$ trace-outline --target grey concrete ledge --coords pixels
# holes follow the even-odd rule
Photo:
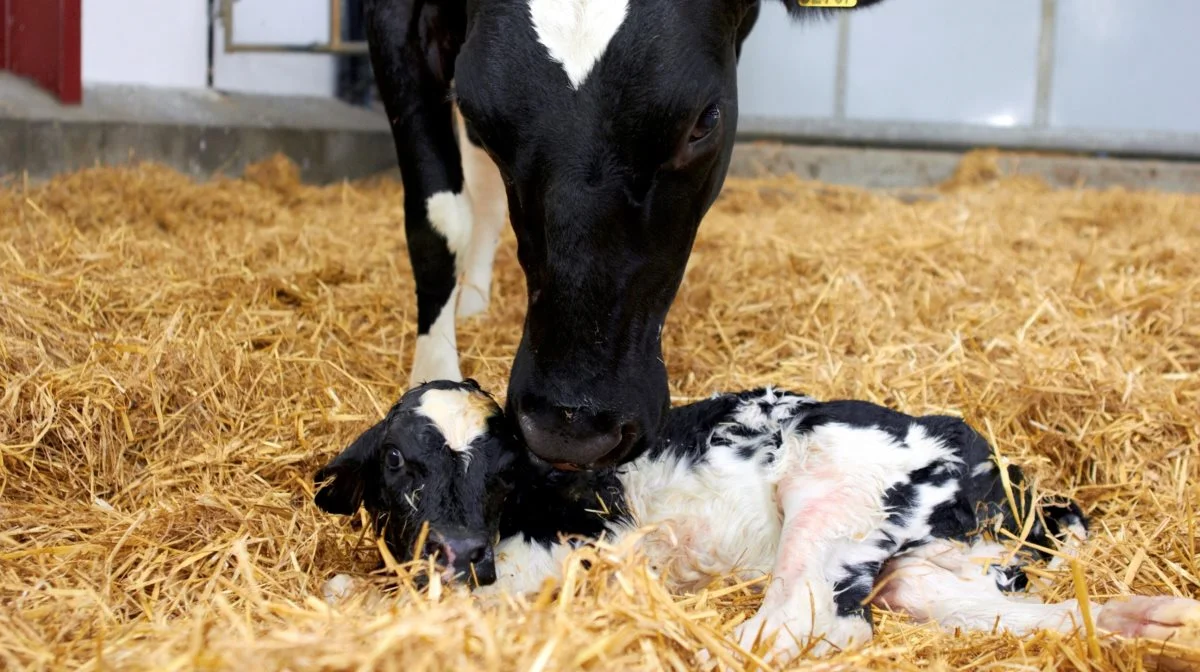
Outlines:
[[[0,119],[85,124],[105,123],[219,127],[232,126],[267,128],[289,127],[364,132],[388,132],[385,116],[376,112],[328,98],[279,96],[218,92],[210,90],[172,89],[103,85],[85,86],[83,104],[76,106],[62,106],[51,96],[24,79],[0,71]]]
[[[730,174],[749,177],[793,173],[803,178],[839,184],[879,189],[902,189],[925,188],[938,184],[951,176],[963,155],[958,152],[875,148],[790,145],[763,141],[738,144],[731,162]],[[1002,156],[999,167],[1004,174],[1038,176],[1056,188],[1105,188],[1119,186],[1131,189],[1149,189],[1169,192],[1200,193],[1200,162],[1095,158],[1087,156],[1012,153]]]
[[[1200,134],[1176,132],[1041,128],[1019,126],[1007,127],[966,124],[824,119],[787,119],[757,116],[746,116],[739,119],[739,139],[750,141],[763,140],[810,144],[830,144],[936,150],[961,150],[984,146],[1010,150],[1067,152],[1122,157],[1200,160]]]
[[[351,106],[337,100],[122,87],[87,87],[82,106],[65,107],[27,81],[0,72],[0,176],[26,174],[34,180],[97,164],[119,164],[140,160],[159,162],[201,179],[218,173],[239,175],[246,165],[280,152],[296,162],[305,181],[321,183],[385,173],[397,174],[395,151],[385,118],[380,112]],[[962,155],[958,151],[871,146],[873,140],[887,146],[900,137],[878,128],[881,137],[852,135],[847,129],[810,127],[815,145],[739,141],[729,171],[738,176],[791,173],[832,183],[879,188],[924,188],[950,176]],[[1010,172],[1040,175],[1055,186],[1114,186],[1200,193],[1200,164],[1180,161],[1098,159],[1089,157],[1032,155],[1004,158],[1004,169]],[[765,127],[749,119],[750,129],[738,134],[749,140]]]

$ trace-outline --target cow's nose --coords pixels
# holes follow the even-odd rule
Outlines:
[[[621,424],[602,414],[576,409],[551,407],[543,409],[523,410],[518,413],[519,428],[529,451],[542,460],[558,467],[589,467],[618,460],[620,456],[636,438],[636,432],[632,424]]]
[[[481,562],[484,558],[487,545],[486,539],[474,536],[453,538],[445,540],[445,546],[449,552],[449,556],[456,567],[464,567]]]

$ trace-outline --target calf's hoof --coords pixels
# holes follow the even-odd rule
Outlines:
[[[1110,601],[1102,607],[1096,621],[1097,627],[1128,637],[1161,640],[1188,646],[1200,646],[1200,602],[1190,599],[1167,596],[1153,597],[1142,596]]]
[[[1200,669],[1200,601],[1169,596],[1138,597],[1113,600],[1103,605],[1096,620],[1097,628],[1127,637],[1154,640],[1168,643],[1167,647],[1149,647],[1146,657],[1151,668],[1170,672]]]
[[[347,598],[359,587],[357,581],[351,576],[344,574],[339,574],[326,581],[322,588],[322,595],[326,603],[332,606],[337,604],[343,601]]]
[[[732,637],[741,650],[756,655],[769,665],[784,665],[800,657],[818,657],[831,652],[856,648],[866,645],[872,638],[871,624],[864,619],[855,617],[833,617],[818,627],[813,626],[809,617],[790,619],[786,613],[766,614],[760,612],[735,628]],[[697,663],[704,664],[715,658],[708,650],[697,652]],[[735,653],[735,657],[742,658],[740,654]]]

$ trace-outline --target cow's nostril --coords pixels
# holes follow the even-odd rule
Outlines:
[[[471,551],[468,557],[468,561],[473,564],[477,564],[483,560],[485,555],[485,548],[482,546],[472,551]]]

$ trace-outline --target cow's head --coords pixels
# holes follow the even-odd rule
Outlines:
[[[513,366],[508,393],[509,409],[532,453],[551,464],[597,466],[627,461],[652,441],[670,401],[659,337],[670,306],[677,293],[699,223],[723,184],[732,151],[738,114],[736,66],[740,45],[759,12],[756,0],[478,0],[471,4],[466,38],[455,62],[455,95],[470,138],[493,158],[506,181],[511,219],[528,285],[526,326]]]
[[[430,382],[408,391],[383,420],[366,431],[346,449],[317,472],[315,502],[324,512],[353,516],[362,505],[370,515],[377,533],[383,537],[391,553],[402,562],[432,556],[444,569],[447,579],[459,577],[483,586],[495,581],[493,542],[499,528],[500,508],[512,485],[507,476],[520,453],[497,403],[471,380],[460,383],[444,381]],[[415,548],[425,523],[429,525],[424,546]]]

